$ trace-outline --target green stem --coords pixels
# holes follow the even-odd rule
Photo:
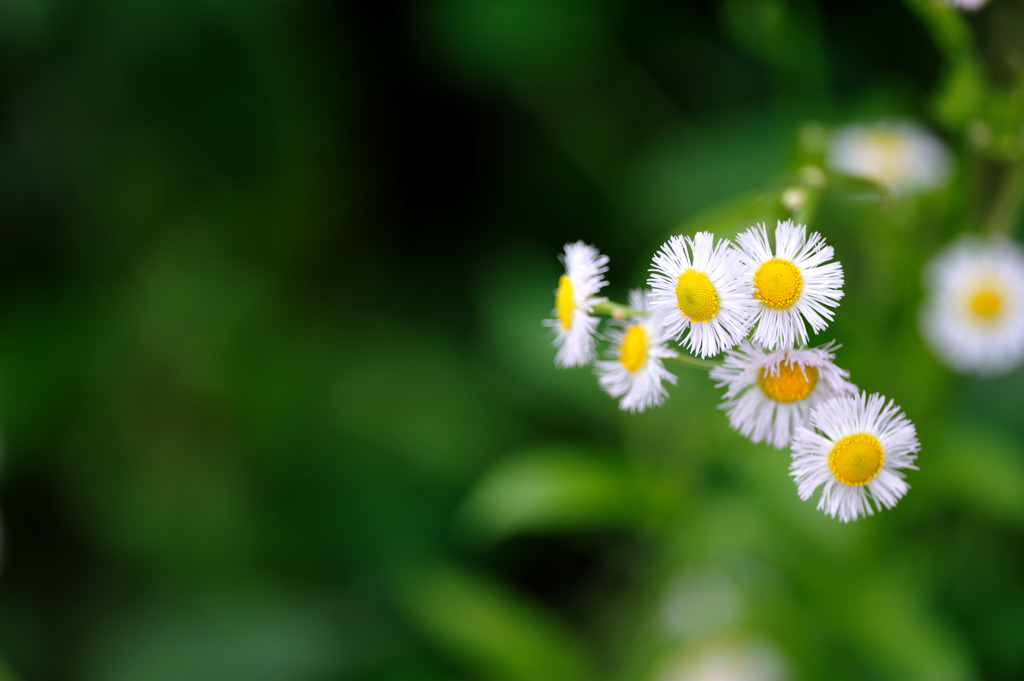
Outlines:
[[[806,197],[801,206],[792,212],[792,220],[797,224],[809,225],[813,221],[813,216],[817,207],[819,194],[816,192],[808,192]]]
[[[1015,162],[1007,170],[993,202],[992,206],[985,224],[985,231],[990,235],[1009,234],[1012,229],[1021,197],[1022,181],[1022,167],[1021,162]]]
[[[592,311],[596,314],[608,315],[618,319],[624,319],[630,316],[637,316],[647,314],[642,311],[637,310],[628,306],[610,301],[606,301],[593,306]]]
[[[720,362],[696,358],[688,355],[678,354],[676,356],[664,359],[664,361],[676,363],[691,367],[705,370],[709,370],[715,367],[720,366]]]

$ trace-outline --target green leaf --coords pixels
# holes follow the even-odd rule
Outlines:
[[[601,14],[593,4],[575,0],[568,2],[551,3],[538,0],[443,0],[425,4],[423,20],[428,34],[436,43],[436,51],[449,59],[451,66],[471,74],[491,78],[528,78],[572,67],[578,62],[590,59],[603,41]]]
[[[831,171],[826,174],[827,180],[827,191],[833,196],[882,200],[888,200],[891,195],[888,187],[870,178],[843,174]]]
[[[477,575],[450,565],[437,564],[407,572],[396,584],[399,604],[423,635],[471,670],[473,678],[506,681],[531,681],[545,679],[592,681],[598,677],[589,656],[572,634],[546,612],[498,584]]]
[[[970,28],[960,11],[943,2],[937,2],[933,0],[906,0],[906,4],[914,11],[925,25],[932,37],[934,43],[951,59],[956,59],[973,51],[973,40]]]
[[[20,681],[20,677],[14,673],[8,665],[0,658],[0,681]]]
[[[726,0],[719,4],[723,27],[738,46],[776,66],[810,73],[819,76],[823,73],[820,32],[813,15],[784,0]]]
[[[967,423],[961,423],[943,429],[929,438],[919,462],[921,470],[917,477],[916,486],[944,499],[950,499],[966,508],[1002,520],[1024,525],[1024,461],[1019,444],[997,432]]]
[[[89,681],[128,681],[141,678],[150,681],[224,681],[241,678],[250,681],[270,681],[285,679],[339,678],[354,667],[366,644],[360,633],[369,628],[365,621],[346,620],[333,599],[334,592],[321,592],[314,598],[265,586],[259,591],[221,591],[212,597],[197,590],[165,600],[152,598],[120,613],[89,629],[87,643],[75,677]],[[0,681],[7,680],[0,669]]]
[[[968,652],[957,636],[951,622],[930,611],[910,582],[888,575],[872,575],[859,584],[852,585],[840,600],[842,608],[837,614],[847,625],[852,644],[879,674],[877,678],[927,679],[937,681],[965,681],[976,677]]]
[[[679,225],[673,233],[693,234],[699,231],[710,231],[718,237],[731,237],[747,228],[759,223],[774,224],[777,220],[788,216],[788,212],[780,205],[779,194],[761,189],[740,194],[718,203],[689,218]]]
[[[981,112],[987,92],[987,87],[981,67],[975,59],[960,59],[949,65],[938,88],[933,105],[937,118],[949,127],[963,127]]]
[[[633,526],[644,523],[651,505],[641,482],[622,462],[608,459],[586,450],[550,446],[519,452],[507,457],[480,480],[461,509],[459,519],[463,529],[474,539],[498,539],[514,533],[535,530],[557,530],[614,526]]]

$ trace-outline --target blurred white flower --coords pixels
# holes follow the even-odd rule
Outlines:
[[[721,407],[726,411],[732,427],[755,443],[766,442],[779,449],[787,447],[791,442],[795,428],[805,424],[813,407],[832,397],[856,393],[856,387],[848,381],[849,373],[834,364],[834,343],[811,349],[786,349],[768,353],[747,341],[742,341],[738,347],[727,352],[723,363],[710,371],[710,377],[718,382],[718,387],[727,387]]]
[[[797,483],[799,497],[806,501],[818,487],[824,485],[817,508],[845,523],[861,516],[873,514],[872,500],[876,509],[891,508],[904,496],[909,487],[904,478],[903,469],[918,469],[914,462],[920,447],[914,426],[890,400],[888,405],[880,394],[833,397],[812,410],[807,426],[798,428],[793,439],[790,473]]]
[[[594,336],[600,320],[591,314],[593,307],[607,299],[596,296],[597,292],[608,283],[602,276],[607,271],[608,257],[600,254],[596,248],[580,241],[564,246],[564,254],[559,256],[565,267],[565,272],[559,279],[555,295],[555,307],[552,312],[553,318],[544,320],[544,324],[555,329],[554,345],[557,349],[555,364],[563,368],[584,366],[594,359]]]
[[[988,0],[947,0],[949,5],[970,11],[974,11],[979,9],[987,4]]]
[[[833,250],[817,232],[807,235],[805,226],[793,224],[791,220],[778,223],[774,233],[774,253],[764,224],[750,228],[736,237],[744,279],[752,282],[756,325],[751,341],[769,350],[807,344],[808,338],[805,321],[810,324],[815,333],[824,330],[833,317],[832,309],[843,295],[843,272],[839,262],[832,262]]]
[[[641,412],[648,407],[662,404],[668,395],[662,381],[676,384],[676,376],[665,369],[662,359],[677,356],[676,352],[665,346],[665,309],[649,314],[649,303],[647,294],[639,289],[629,293],[629,306],[642,313],[633,317],[625,324],[609,332],[610,350],[610,360],[595,362],[595,368],[601,388],[613,397],[620,398],[619,408],[626,411]]]
[[[659,667],[652,681],[784,681],[788,676],[785,664],[775,648],[763,642],[747,641],[743,642],[715,642],[694,650],[681,652],[671,657]]]
[[[887,187],[895,194],[906,194],[938,187],[946,182],[950,173],[951,159],[946,146],[936,137],[920,126],[906,122],[884,122],[871,125],[852,125],[838,130],[831,136],[828,152],[828,163],[833,169],[846,174],[871,179]]]
[[[679,235],[671,237],[654,256],[648,284],[652,289],[650,297],[652,311],[667,311],[666,333],[702,357],[717,355],[721,351],[735,346],[748,333],[754,308],[750,280],[742,276],[737,253],[724,238],[715,243],[711,232],[699,232],[692,238]]]
[[[922,307],[921,326],[924,337],[939,357],[957,371],[982,374],[1006,372],[1018,366],[1024,357],[1024,252],[1008,238],[984,240],[968,236],[951,245],[934,257],[925,270],[926,299]]]

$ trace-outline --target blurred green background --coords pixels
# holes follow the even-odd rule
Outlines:
[[[987,380],[952,375],[928,352],[917,331],[921,267],[943,243],[980,226],[998,203],[1013,217],[1019,187],[998,191],[1018,171],[1024,126],[1024,14],[1019,3],[1002,0],[969,17],[933,2],[824,3],[799,0],[628,3],[621,0],[444,0],[398,3],[262,0],[5,0],[0,6],[0,429],[2,437],[0,612],[0,679],[166,680],[579,681],[1018,679],[1024,677],[1024,472],[1021,372]],[[672,233],[707,229],[728,237],[753,223],[789,217],[779,198],[806,164],[821,164],[822,137],[837,125],[905,117],[931,125],[952,149],[957,167],[948,189],[899,201],[831,177],[808,220],[835,248],[849,279],[836,322],[820,340],[839,339],[838,361],[862,388],[894,397],[918,427],[922,450],[909,495],[893,510],[844,526],[798,500],[785,453],[751,444],[730,430],[708,376],[684,368],[666,406],[638,416],[620,414],[588,370],[558,371],[541,320],[551,312],[561,244],[583,238],[611,256],[611,296],[643,283],[652,252]]]

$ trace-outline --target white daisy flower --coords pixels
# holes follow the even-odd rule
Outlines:
[[[1024,359],[1024,252],[1010,240],[1002,237],[985,241],[968,236],[951,245],[934,257],[925,270],[926,299],[922,307],[921,324],[923,335],[937,355],[956,371],[984,374],[992,374],[1011,370]]]
[[[665,347],[665,310],[649,313],[649,303],[647,295],[638,289],[629,294],[629,306],[643,314],[635,316],[620,328],[609,332],[609,339],[611,343],[610,360],[595,362],[600,387],[612,397],[620,398],[619,408],[626,411],[640,412],[649,407],[661,405],[669,395],[661,382],[666,381],[674,385],[677,377],[664,368],[663,359],[678,356],[675,351]]]
[[[775,249],[773,254],[764,224],[752,227],[736,237],[746,278],[752,281],[756,307],[755,328],[751,341],[769,350],[805,345],[808,340],[805,319],[816,333],[824,330],[833,318],[833,310],[842,296],[843,272],[839,262],[832,262],[833,250],[817,232],[806,235],[806,226],[779,221],[774,233]]]
[[[712,356],[736,345],[748,332],[754,310],[749,279],[741,278],[738,257],[727,240],[721,239],[716,245],[710,232],[699,232],[692,238],[679,235],[671,237],[654,256],[648,284],[651,288],[650,301],[652,311],[667,311],[666,334],[702,357]]]
[[[920,126],[907,122],[883,122],[870,125],[851,125],[833,132],[829,142],[828,163],[834,169],[843,173],[873,180],[886,187],[895,194],[906,194],[938,187],[946,182],[950,174],[951,160],[946,146],[936,137]]]
[[[565,245],[564,254],[558,257],[565,267],[565,273],[560,276],[555,294],[555,306],[552,319],[545,320],[544,324],[555,329],[554,345],[558,349],[555,360],[556,365],[563,368],[583,366],[590,363],[594,357],[594,336],[600,320],[591,314],[594,305],[607,301],[602,297],[596,297],[596,293],[608,283],[602,276],[607,270],[608,256],[601,255],[595,247],[579,242]]]
[[[788,666],[775,647],[763,641],[742,639],[703,642],[665,657],[655,669],[651,681],[782,681],[790,677]]]
[[[766,442],[779,449],[785,448],[791,442],[795,428],[805,424],[813,407],[835,396],[856,394],[857,388],[848,381],[849,373],[834,364],[834,342],[812,349],[786,349],[768,353],[747,341],[742,341],[738,347],[726,353],[723,364],[710,370],[710,377],[726,390],[721,407],[726,411],[731,427],[755,443]]]
[[[914,426],[891,400],[887,405],[882,395],[861,393],[856,396],[844,396],[832,398],[813,409],[807,426],[796,429],[792,445],[792,460],[790,471],[797,485],[799,497],[806,501],[818,487],[824,485],[817,508],[845,523],[884,508],[892,508],[909,488],[902,469],[918,469],[914,462],[920,447]]]

